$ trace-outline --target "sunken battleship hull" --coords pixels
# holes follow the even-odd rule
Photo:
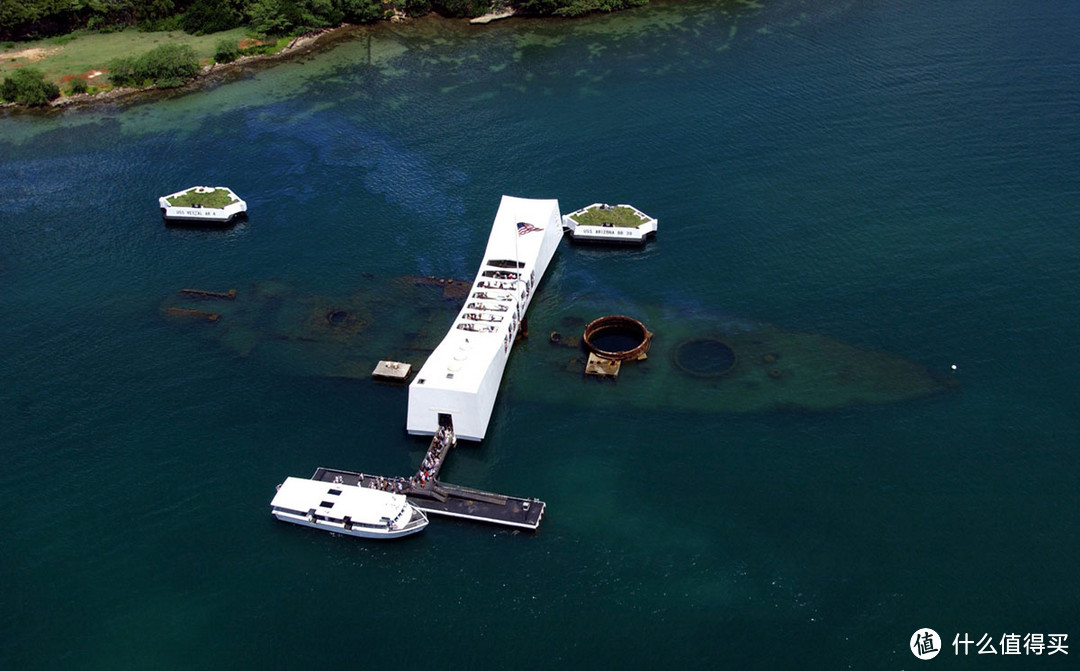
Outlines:
[[[555,288],[541,286],[545,301],[528,314],[529,339],[514,349],[506,370],[513,383],[503,390],[507,399],[603,407],[613,405],[709,412],[751,412],[782,409],[829,410],[855,405],[899,402],[938,394],[957,385],[950,376],[889,353],[852,345],[826,335],[721,316],[707,309],[671,311],[655,305],[625,305],[622,309],[645,324],[653,337],[645,360],[625,362],[616,381],[584,375],[588,352],[581,338],[585,325],[611,308],[576,299],[564,308]],[[260,282],[225,299],[215,293],[179,293],[166,299],[161,309],[164,316],[192,334],[214,340],[227,349],[286,374],[368,380],[379,360],[391,359],[420,365],[431,354],[467,299],[471,283],[459,280],[411,276],[394,278],[362,277],[355,291],[337,297],[303,293],[278,280]]]

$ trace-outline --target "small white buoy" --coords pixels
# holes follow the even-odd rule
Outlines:
[[[954,363],[951,367],[953,371],[957,370],[957,365],[955,364]]]

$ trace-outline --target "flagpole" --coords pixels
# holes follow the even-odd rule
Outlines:
[[[519,226],[519,222],[515,221],[514,228],[515,254],[515,267],[514,272],[517,280],[513,283],[516,287],[516,282],[522,281],[521,276],[521,267],[518,243],[521,236],[521,230]],[[517,307],[516,311],[518,321],[524,317],[521,308],[522,297],[518,295],[516,301]],[[515,212],[515,219],[518,219]]]

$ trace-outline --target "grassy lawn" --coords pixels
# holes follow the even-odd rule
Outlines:
[[[138,56],[162,44],[173,43],[190,45],[203,62],[212,57],[218,42],[223,39],[232,39],[238,42],[249,33],[244,27],[204,36],[189,35],[181,31],[171,32],[140,32],[134,28],[114,33],[99,33],[78,31],[69,35],[30,42],[19,42],[0,52],[0,80],[19,67],[30,65],[45,73],[46,78],[60,85],[62,91],[67,92],[66,82],[75,76],[86,75],[96,70],[103,71],[110,60],[122,56]],[[88,80],[91,85],[103,87],[108,85],[107,76],[101,76]]]
[[[228,190],[222,189],[215,189],[214,191],[206,193],[196,193],[194,188],[179,196],[169,198],[168,201],[173,207],[191,207],[197,205],[207,208],[223,208],[231,203],[236,202],[236,199],[231,196]]]
[[[611,224],[617,227],[637,227],[645,222],[632,208],[619,206],[609,209],[602,209],[595,207],[579,214],[571,215],[578,224],[588,226],[600,226],[604,224]]]

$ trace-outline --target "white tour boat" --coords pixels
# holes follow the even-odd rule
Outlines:
[[[431,354],[409,387],[407,430],[410,434],[434,435],[441,426],[451,426],[457,438],[480,442],[485,435],[508,357],[532,297],[562,237],[562,221],[557,200],[518,198],[504,195],[494,221],[482,263],[465,304],[444,339]]]
[[[429,523],[425,513],[409,503],[404,495],[361,486],[292,477],[288,477],[280,486],[271,503],[273,516],[279,520],[341,534],[367,538],[396,538],[422,531]]]
[[[225,225],[239,217],[245,216],[247,211],[246,202],[241,199],[229,188],[220,186],[216,187],[197,186],[159,198],[159,205],[164,219],[168,222],[208,225]],[[200,202],[206,198],[207,203]]]

